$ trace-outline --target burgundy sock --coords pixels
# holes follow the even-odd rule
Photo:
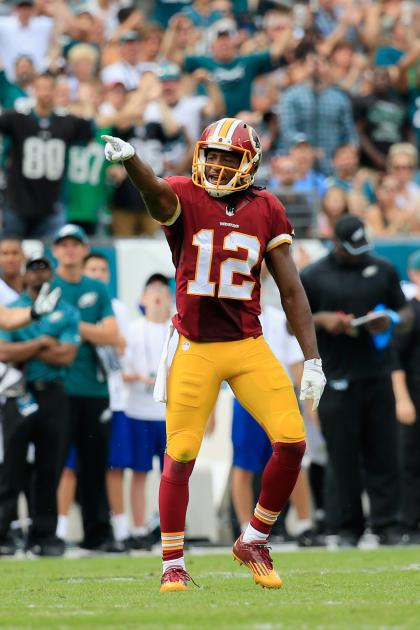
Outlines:
[[[183,556],[184,535],[186,515],[189,497],[188,481],[195,464],[195,460],[185,463],[178,462],[172,459],[169,455],[165,454],[164,459],[164,466],[161,478],[159,494],[160,523],[162,535],[162,554],[163,560],[170,560],[179,558]]]
[[[269,534],[274,523],[278,515],[287,503],[295,485],[300,469],[303,456],[305,451],[306,445],[305,440],[297,443],[287,443],[277,442],[273,444],[273,453],[263,472],[261,492],[258,503],[253,516],[250,522],[251,526],[262,533]]]

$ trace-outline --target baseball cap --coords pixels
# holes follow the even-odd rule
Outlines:
[[[52,265],[50,260],[47,256],[40,252],[34,253],[26,260],[25,267],[26,271],[32,268],[41,269],[52,269]]]
[[[209,32],[210,40],[213,41],[219,37],[224,35],[229,36],[233,36],[237,34],[237,29],[235,21],[229,18],[223,18],[216,22],[209,28]]]
[[[420,271],[420,250],[418,250],[409,256],[408,261],[408,268],[415,271]]]
[[[130,30],[124,33],[120,36],[118,41],[121,43],[131,42],[134,41],[138,41],[141,39],[140,35],[138,31]]]
[[[158,76],[162,81],[169,80],[178,80],[181,76],[181,71],[180,67],[176,64],[172,63],[166,63],[161,65],[158,71]]]
[[[292,142],[293,146],[296,146],[300,144],[310,144],[307,134],[303,133],[297,133],[294,137]]]
[[[85,232],[81,227],[74,224],[66,224],[58,230],[55,234],[53,239],[53,243],[57,243],[61,240],[65,238],[73,238],[79,241],[84,244],[88,244],[88,238]]]
[[[372,246],[366,237],[365,226],[361,219],[353,215],[343,215],[337,222],[335,228],[335,234],[336,238],[347,252],[351,255],[359,255],[367,252],[371,250]]]

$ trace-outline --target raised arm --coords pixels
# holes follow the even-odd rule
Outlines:
[[[105,155],[108,161],[115,163],[122,162],[130,178],[143,197],[147,210],[154,219],[163,224],[169,223],[177,216],[179,208],[179,202],[176,195],[168,183],[161,178],[156,176],[151,167],[140,159],[135,153],[134,147],[120,139],[111,136],[103,135],[102,139],[106,141],[105,151]]]

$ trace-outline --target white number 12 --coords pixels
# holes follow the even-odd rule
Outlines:
[[[233,274],[237,273],[247,276],[251,276],[251,270],[258,261],[260,250],[260,243],[257,237],[237,232],[230,232],[225,238],[223,244],[224,250],[237,252],[239,248],[247,250],[247,258],[243,260],[235,258],[229,258],[222,262],[220,266],[218,297],[243,300],[250,300],[255,282],[245,280],[238,284],[233,284]],[[193,245],[198,248],[195,279],[188,282],[188,293],[203,296],[214,296],[216,283],[209,280],[212,263],[214,231],[210,229],[202,229],[193,236]]]

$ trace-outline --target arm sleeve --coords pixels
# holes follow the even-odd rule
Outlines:
[[[392,370],[405,370],[407,365],[409,352],[411,345],[411,333],[407,332],[402,334],[394,335],[392,339],[391,346],[391,356]]]
[[[67,343],[75,345],[79,345],[80,343],[79,327],[80,317],[78,312],[76,309],[72,309],[66,316],[66,325],[63,329],[58,340],[62,343]]]
[[[242,58],[245,63],[251,71],[253,78],[261,74],[269,73],[276,69],[279,65],[279,63],[273,63],[270,52],[267,50],[265,50],[245,56]]]
[[[389,284],[388,301],[386,306],[396,311],[404,307],[407,303],[406,299],[401,287],[399,278],[397,273],[394,267],[389,264],[388,266],[389,280]]]
[[[13,332],[11,331],[1,330],[0,328],[0,341],[12,342],[16,340],[14,338],[13,336]]]
[[[194,72],[197,68],[208,68],[207,61],[205,57],[201,56],[187,56],[184,60],[183,68],[186,73],[190,73]]]
[[[99,312],[98,321],[102,321],[104,319],[108,317],[115,317],[114,311],[113,311],[111,299],[107,290],[105,286],[98,283],[101,287],[98,289],[99,297],[99,307],[100,305]]]
[[[269,240],[266,246],[266,253],[267,253],[274,248],[284,243],[292,244],[294,233],[293,228],[286,215],[285,209],[281,202],[273,195],[270,195],[269,199],[271,214],[271,224]]]

